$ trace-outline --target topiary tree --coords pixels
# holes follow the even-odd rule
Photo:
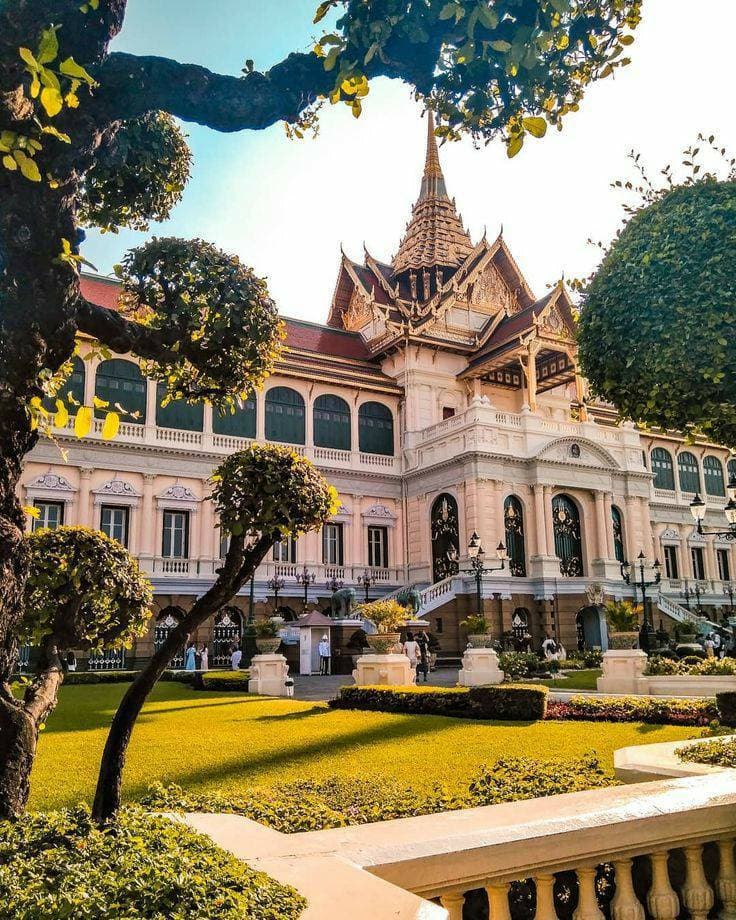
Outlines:
[[[22,699],[17,699],[6,689],[4,715],[0,725],[0,808],[5,815],[19,815],[27,802],[30,775],[40,728],[56,706],[58,690],[63,680],[61,653],[68,649],[93,650],[121,648],[146,631],[153,590],[126,549],[102,533],[79,527],[62,527],[56,530],[40,530],[25,538],[31,561],[25,588],[25,612],[20,631],[20,638],[37,646],[40,650],[35,676],[27,686]]]
[[[736,249],[736,180],[718,181],[712,174],[705,179],[667,188],[647,198],[608,249],[601,264],[583,294],[579,328],[580,360],[593,392],[615,405],[624,416],[645,424],[689,433],[696,429],[716,441],[736,448],[736,291],[732,280]]]
[[[122,264],[126,311],[108,310],[84,301],[79,282],[81,227],[142,227],[167,215],[181,194],[189,169],[189,151],[171,116],[222,131],[259,130],[283,119],[297,136],[313,123],[322,100],[346,105],[359,116],[371,79],[382,75],[407,81],[440,114],[439,136],[455,137],[465,131],[485,140],[502,137],[511,156],[519,152],[526,136],[543,136],[549,123],[559,127],[566,113],[577,108],[588,84],[626,63],[625,50],[639,21],[640,0],[323,0],[314,19],[336,12],[335,28],[321,36],[311,53],[293,53],[264,73],[248,61],[240,76],[228,76],[169,59],[109,52],[110,41],[123,30],[127,0],[0,0],[0,432],[0,686],[13,672],[29,556],[23,540],[24,518],[16,493],[23,459],[52,418],[44,408],[43,396],[58,398],[56,420],[65,424],[69,413],[60,395],[79,331],[91,336],[103,347],[143,358],[148,373],[165,382],[169,397],[207,398],[220,408],[246,395],[268,371],[280,339],[276,316],[262,281],[235,260],[199,242],[155,241]],[[82,437],[92,425],[93,407],[76,408],[75,432]],[[8,690],[0,692],[0,727],[13,725]],[[115,406],[110,408],[102,434],[114,437],[119,419]]]
[[[225,459],[212,477],[214,485],[212,498],[224,532],[230,536],[226,557],[213,585],[179,621],[126,692],[114,717],[104,750],[92,812],[98,821],[109,820],[120,807],[122,774],[128,745],[136,720],[149,693],[178,650],[184,645],[191,633],[213,614],[232,599],[249,579],[275,541],[286,535],[296,535],[318,528],[339,509],[339,500],[335,491],[309,461],[287,448],[253,445]]]

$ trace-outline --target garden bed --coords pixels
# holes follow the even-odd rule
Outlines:
[[[677,750],[678,757],[684,761],[736,769],[736,738],[730,737],[723,739],[715,739],[682,747]]]

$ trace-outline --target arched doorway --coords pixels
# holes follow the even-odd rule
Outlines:
[[[584,575],[582,548],[580,515],[576,504],[566,494],[553,497],[552,506],[555,552],[560,559],[560,573],[566,577],[579,577]]]
[[[212,666],[217,667],[230,667],[231,657],[233,646],[240,643],[242,636],[242,615],[239,609],[231,606],[226,606],[215,617],[213,631]]]
[[[446,492],[438,496],[433,503],[431,510],[431,533],[432,549],[433,583],[458,573],[459,568],[459,538],[458,507],[455,498]]]
[[[504,501],[504,512],[505,537],[511,575],[517,577],[526,577],[523,507],[519,499],[515,495],[510,495]]]
[[[161,611],[157,616],[154,630],[154,651],[158,651],[167,639],[171,631],[177,624],[180,618],[184,616],[184,612],[180,607],[172,606],[168,606]],[[184,663],[183,644],[181,648],[172,659],[169,666],[174,669],[183,668]]]

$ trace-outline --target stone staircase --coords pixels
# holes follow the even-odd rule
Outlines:
[[[656,602],[659,611],[675,621],[681,623],[693,623],[701,632],[701,627],[718,628],[716,624],[704,617],[700,616],[678,603],[666,597],[661,592]]]
[[[452,575],[422,589],[418,589],[421,600],[421,605],[418,616],[423,616],[451,601],[456,595],[455,583],[458,579],[459,575]],[[401,587],[381,597],[381,600],[396,599],[405,588]]]

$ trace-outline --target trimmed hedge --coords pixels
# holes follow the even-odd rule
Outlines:
[[[340,688],[340,696],[328,704],[333,708],[365,710],[412,714],[439,715],[478,719],[521,721],[532,721],[544,718],[548,691],[546,687],[515,684],[472,688],[402,687],[369,686],[365,687],[349,686]]]
[[[233,691],[248,692],[248,683],[250,676],[250,672],[243,670],[237,671],[207,671],[201,673],[202,689],[212,691]]]
[[[153,920],[296,920],[307,906],[305,901],[293,888],[286,887],[215,846],[208,838],[166,818],[146,814],[139,808],[123,808],[114,824],[99,829],[92,821],[86,808],[26,816],[17,822],[0,822],[0,899],[3,920],[59,920],[85,917],[97,920],[131,920],[138,917]]]
[[[139,672],[130,670],[112,670],[108,671],[78,671],[66,672],[64,676],[64,685],[103,684],[128,682],[132,682]]]
[[[736,691],[723,691],[716,694],[716,704],[720,721],[725,725],[731,727],[736,727]]]
[[[503,757],[491,766],[483,766],[475,776],[452,794],[440,786],[427,790],[421,790],[387,779],[340,778],[284,784],[266,788],[254,788],[244,795],[221,793],[187,793],[178,786],[156,784],[150,787],[142,802],[146,807],[160,811],[174,811],[240,814],[281,832],[288,833],[356,825],[420,815],[617,785],[615,778],[604,771],[594,754],[588,754],[577,760],[538,760],[526,757]]]
[[[594,697],[576,696],[565,702],[552,701],[548,704],[547,719],[559,720],[626,722],[638,722],[662,725],[706,726],[719,717],[714,699],[649,697]]]

